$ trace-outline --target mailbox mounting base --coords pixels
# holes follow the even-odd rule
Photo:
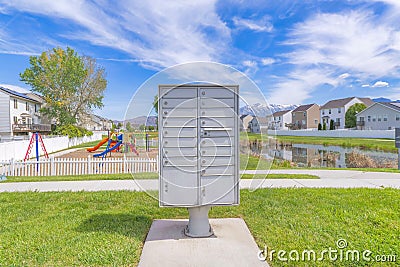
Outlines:
[[[189,222],[184,231],[184,235],[191,237],[208,237],[213,235],[213,232],[210,225],[208,217],[208,213],[211,207],[212,206],[198,206],[200,207],[196,207],[188,208],[189,214]]]

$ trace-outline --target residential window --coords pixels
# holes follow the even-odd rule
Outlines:
[[[398,115],[396,115],[396,121],[400,121],[400,116]]]
[[[388,120],[388,115],[383,115],[383,121],[387,122]]]
[[[12,100],[14,101],[14,109],[18,109],[18,103],[17,99]]]
[[[373,122],[377,121],[376,120],[376,116],[373,116],[372,119]]]
[[[379,115],[378,117],[378,121],[379,123],[382,119],[382,116]]]
[[[18,120],[16,116],[13,117],[14,124],[18,124]]]
[[[36,103],[34,107],[35,107],[35,112],[39,111],[38,110],[38,105]]]
[[[29,104],[30,103],[26,102],[26,111],[29,111]]]
[[[338,108],[338,113],[341,113],[341,108]]]
[[[336,121],[338,123],[340,123],[340,118],[337,118]]]
[[[371,116],[368,116],[367,118],[368,122],[371,122]]]
[[[318,124],[318,120],[314,120],[314,123],[317,124]]]
[[[364,117],[359,117],[359,121],[364,121]]]
[[[322,110],[322,115],[325,115],[325,110]]]
[[[331,109],[329,109],[329,114],[331,114]]]

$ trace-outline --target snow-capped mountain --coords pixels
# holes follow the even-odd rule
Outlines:
[[[249,114],[250,115],[264,117],[268,115],[268,114],[272,114],[278,111],[287,110],[292,110],[298,107],[300,105],[287,105],[273,104],[265,105],[258,103],[251,105],[247,105],[240,108],[240,113],[241,115],[245,115]]]
[[[387,103],[400,103],[400,100],[392,100],[387,98],[381,97],[380,98],[376,98],[372,99],[374,102]]]

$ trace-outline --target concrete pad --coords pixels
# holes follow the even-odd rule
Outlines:
[[[188,237],[183,234],[184,229],[188,222],[187,220],[154,220],[147,236],[143,249],[139,264],[140,267],[147,267],[160,266],[167,267],[192,266],[192,267],[201,266],[268,266],[267,262],[261,262],[257,256],[259,249],[245,223],[242,219],[234,218],[230,219],[209,219],[214,232],[213,236],[206,238],[192,238]]]

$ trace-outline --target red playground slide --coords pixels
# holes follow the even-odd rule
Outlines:
[[[107,137],[106,137],[100,141],[97,145],[91,148],[87,148],[88,153],[89,152],[93,152],[95,151],[110,139]]]

